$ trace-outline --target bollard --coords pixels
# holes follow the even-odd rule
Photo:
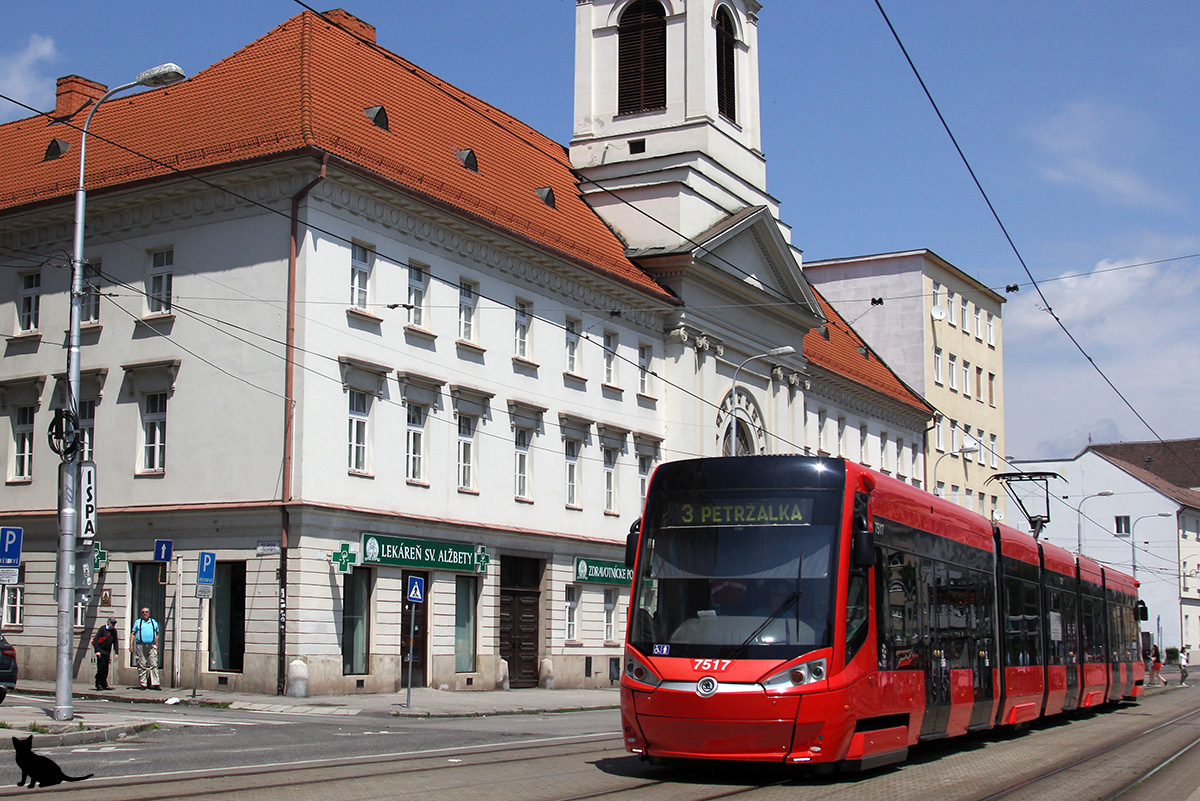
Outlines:
[[[305,698],[309,696],[307,663],[303,659],[297,658],[290,663],[288,668],[286,694],[289,697]]]

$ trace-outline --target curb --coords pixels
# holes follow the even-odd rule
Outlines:
[[[105,742],[119,740],[157,726],[152,720],[140,723],[86,730],[65,732],[60,734],[34,734],[33,748],[41,748],[67,746]],[[11,739],[0,743],[0,750],[13,750]],[[21,730],[12,729],[14,733]]]

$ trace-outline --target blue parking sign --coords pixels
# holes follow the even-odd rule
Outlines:
[[[19,567],[21,560],[23,529],[19,527],[0,527],[0,567]]]
[[[416,603],[423,603],[425,597],[424,578],[417,576],[409,576],[408,581],[407,595],[406,598],[409,602]]]
[[[215,582],[215,567],[216,565],[214,552],[201,552],[199,556],[197,584],[204,585],[213,585]]]

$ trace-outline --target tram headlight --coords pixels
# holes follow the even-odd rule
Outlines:
[[[626,677],[635,682],[654,688],[661,684],[661,679],[647,663],[642,659],[640,655],[630,649],[626,649],[624,660],[625,672]]]
[[[827,662],[825,658],[819,658],[800,663],[770,676],[760,683],[765,690],[782,690],[795,686],[801,686],[823,681],[827,675]]]

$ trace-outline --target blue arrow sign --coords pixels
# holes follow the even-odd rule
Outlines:
[[[406,600],[415,603],[423,603],[425,596],[425,578],[417,576],[409,576]]]
[[[201,552],[199,556],[197,583],[203,585],[213,585],[215,582],[215,553],[211,552]]]
[[[173,541],[162,539],[156,539],[155,542],[153,560],[157,562],[170,562],[172,557]]]
[[[0,567],[19,567],[21,560],[23,529],[18,527],[1,527],[0,532]]]

